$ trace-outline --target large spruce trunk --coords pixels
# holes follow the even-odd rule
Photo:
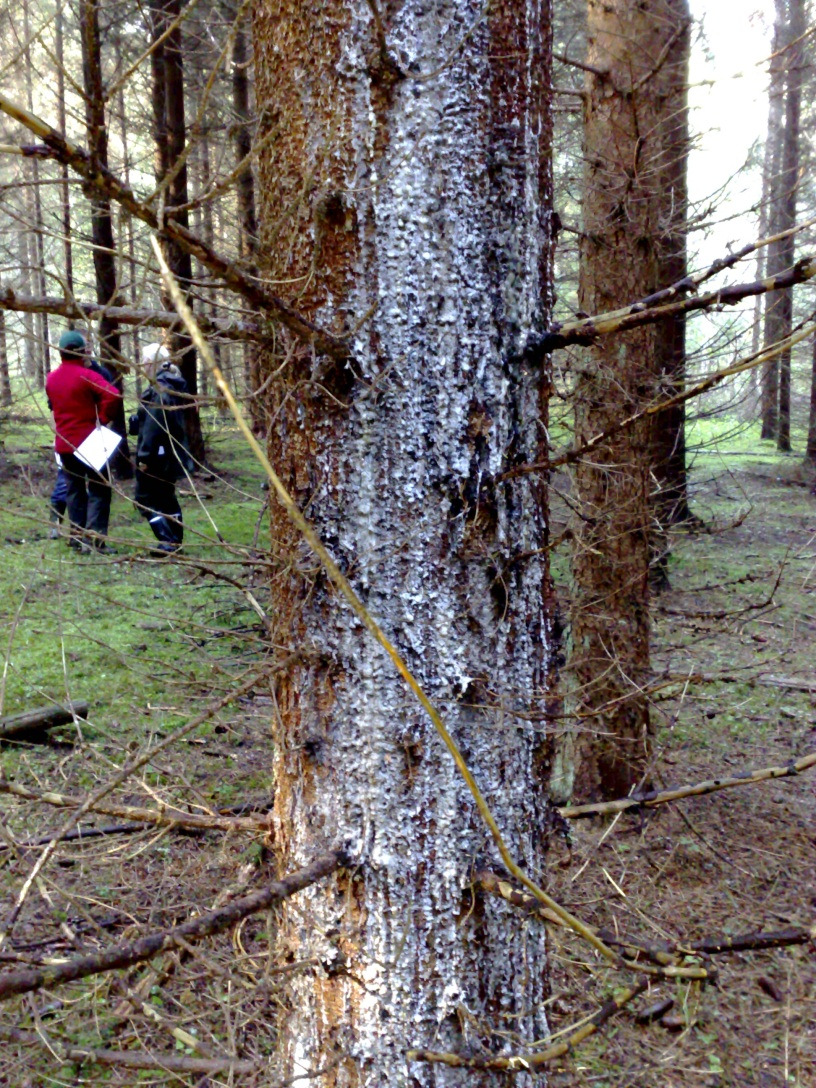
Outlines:
[[[262,272],[299,287],[299,307],[324,326],[352,333],[352,360],[340,365],[295,349],[270,385],[271,460],[449,724],[515,853],[533,875],[543,872],[546,835],[544,706],[551,670],[544,488],[532,477],[501,481],[502,470],[542,455],[545,374],[520,362],[525,335],[545,324],[550,300],[549,11],[547,0],[497,0],[486,15],[481,0],[407,1],[396,10],[344,0],[257,0],[254,19],[258,112],[279,134],[261,154],[259,186]],[[275,688],[277,749],[274,845],[281,873],[339,843],[355,858],[355,867],[327,888],[310,889],[278,918],[280,952],[307,967],[293,971],[281,1009],[280,1076],[326,1070],[321,1085],[471,1085],[504,1083],[501,1075],[405,1064],[410,1045],[460,1050],[477,1041],[496,1051],[545,1035],[546,960],[542,933],[494,902],[482,902],[470,884],[474,865],[496,865],[496,851],[446,750],[391,665],[304,551],[279,506],[272,506],[272,533],[280,564],[273,586],[281,647],[301,656]],[[288,354],[285,344],[263,361],[269,376]]]
[[[577,505],[573,525],[571,634],[567,682],[574,729],[560,740],[552,786],[554,797],[565,800],[574,791],[583,798],[623,796],[648,773],[651,734],[648,692],[650,665],[649,579],[653,509],[650,500],[656,449],[652,424],[646,420],[620,432],[576,465],[573,477]],[[659,286],[667,253],[666,184],[678,146],[671,112],[679,105],[667,65],[682,25],[681,6],[674,0],[589,0],[584,145],[585,162],[579,296],[580,309],[590,314],[613,310],[650,294]],[[651,404],[666,380],[670,354],[658,349],[662,329],[646,326],[599,340],[584,350],[577,361],[575,387],[575,440],[577,447]]]

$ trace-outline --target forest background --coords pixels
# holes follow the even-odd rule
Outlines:
[[[812,10],[801,0],[725,7],[676,0],[543,3],[253,3],[41,4],[3,8],[0,174],[0,525],[3,541],[2,964],[4,1083],[375,1084],[810,1085],[814,1078],[814,846],[812,625],[816,409],[812,290]],[[98,357],[116,370],[130,414],[146,381],[140,351],[162,338],[192,389],[187,436],[198,467],[181,484],[188,543],[173,561],[153,558],[124,457],[115,464],[111,555],[80,559],[49,535],[48,497],[55,473],[43,383],[66,325],[86,330]]]

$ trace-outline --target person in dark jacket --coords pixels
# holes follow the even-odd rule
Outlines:
[[[49,500],[51,528],[50,539],[58,539],[60,535],[60,527],[67,507],[68,482],[64,468],[58,464],[57,476]],[[95,359],[91,359],[87,362],[87,366],[111,384],[114,384],[114,376],[108,368],[101,365]]]
[[[183,539],[183,517],[175,490],[176,481],[192,466],[186,446],[185,416],[187,387],[178,368],[171,361],[167,350],[162,344],[152,344],[143,350],[142,361],[146,376],[153,379],[141,395],[138,412],[130,420],[130,433],[138,435],[136,453],[135,503],[141,514],[146,517],[158,542],[157,552],[168,554],[180,549]]]
[[[91,545],[104,551],[110,513],[111,491],[109,478],[97,472],[75,456],[75,451],[99,423],[108,424],[113,418],[122,393],[88,364],[86,338],[75,329],[62,333],[58,347],[62,363],[46,378],[46,394],[55,422],[55,449],[65,476],[66,490],[66,506],[71,528],[69,544],[79,550]]]

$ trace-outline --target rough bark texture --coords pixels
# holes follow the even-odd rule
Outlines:
[[[804,0],[788,0],[788,47],[786,57],[785,123],[783,148],[779,218],[780,230],[787,231],[794,227],[796,220],[797,195],[800,182],[799,173],[800,149],[800,122],[804,56],[802,37],[806,30]],[[790,451],[791,377],[791,353],[789,349],[779,356],[779,404],[777,446],[781,451]],[[780,297],[771,304],[779,307],[779,332],[784,336],[790,335],[793,322],[793,292],[789,290],[780,293]],[[794,264],[795,239],[792,235],[784,241],[779,255],[784,267]]]
[[[778,234],[778,226],[781,192],[782,153],[784,133],[784,111],[785,77],[784,46],[786,39],[786,0],[775,0],[775,20],[770,69],[768,133],[770,171],[768,222],[770,235]],[[776,357],[764,365],[762,376],[762,415],[761,438],[767,440],[774,439],[777,433],[778,416],[779,363]],[[780,306],[782,295],[765,298],[764,345],[770,345],[778,339],[783,317]],[[784,268],[780,248],[783,244],[781,240],[770,244],[767,253],[767,273],[772,276]]]
[[[687,0],[668,0],[665,10],[673,25],[668,30],[674,37],[661,69],[654,77],[654,91],[659,96],[663,122],[661,127],[663,176],[657,185],[663,204],[658,223],[658,290],[679,282],[687,276],[687,178],[689,135],[687,94],[691,19]],[[654,504],[658,534],[664,527],[690,520],[691,516],[688,504],[686,469],[685,404],[681,403],[659,414],[655,419],[653,472],[656,491]],[[656,347],[657,394],[664,400],[683,392],[686,364],[685,344],[686,314],[678,313],[660,323],[657,330]],[[655,550],[663,553],[666,545],[661,542]]]
[[[583,798],[623,796],[646,772],[650,748],[649,702],[643,691],[649,676],[650,475],[653,463],[653,428],[647,420],[617,435],[575,466],[574,485],[578,507],[573,526],[571,639],[567,678],[569,705],[574,714],[574,730],[561,738],[551,789],[558,800],[566,800],[574,790]],[[664,249],[666,200],[662,190],[677,154],[666,109],[675,88],[665,69],[679,26],[675,0],[648,0],[634,5],[622,0],[590,0],[588,11],[588,65],[585,107],[585,166],[579,304],[590,315],[612,310],[665,286],[660,277]],[[597,340],[578,360],[575,389],[575,443],[579,447],[593,436],[644,408],[656,394],[659,330],[653,325]]]
[[[481,0],[407,1],[398,8],[379,6],[385,42],[369,5],[338,0],[258,0],[254,26],[258,111],[280,134],[262,155],[259,191],[263,272],[298,286],[300,309],[336,332],[353,329],[353,359],[346,365],[296,352],[271,385],[273,463],[450,725],[516,854],[533,874],[543,871],[547,813],[541,781],[548,746],[540,729],[551,668],[544,490],[535,477],[491,485],[500,470],[540,454],[545,373],[514,362],[526,333],[543,329],[549,310],[549,10],[546,0],[497,0],[486,15]],[[498,1085],[502,1074],[405,1064],[405,1051],[416,1044],[459,1050],[479,1038],[493,1051],[545,1034],[546,964],[542,939],[497,902],[484,902],[469,886],[473,861],[496,854],[447,752],[385,657],[327,585],[276,505],[271,529],[282,567],[273,584],[282,644],[300,648],[304,659],[277,688],[275,842],[281,872],[330,844],[345,844],[359,866],[326,891],[310,891],[280,917],[280,953],[320,963],[296,977],[282,1009],[281,1076],[327,1068],[321,1085]],[[488,1034],[494,1028],[516,1033],[515,1043]]]

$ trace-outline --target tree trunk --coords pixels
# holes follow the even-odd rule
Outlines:
[[[248,73],[249,53],[246,28],[242,20],[237,27],[232,48],[232,102],[234,118],[233,125],[236,165],[244,161],[251,151],[250,83]],[[240,227],[240,252],[249,272],[257,274],[257,221],[254,172],[251,166],[240,175],[237,184],[237,193]],[[246,342],[243,348],[245,379],[249,410],[254,430],[259,434],[265,434],[266,428],[262,403],[256,394],[260,384],[259,371],[259,351],[256,344]],[[237,17],[234,6],[230,5],[233,20]]]
[[[787,231],[795,227],[799,171],[800,118],[804,60],[802,37],[806,30],[804,0],[789,0],[786,69],[785,122],[782,162],[780,213],[780,230]],[[790,451],[791,373],[791,353],[789,348],[779,356],[779,414],[777,444],[779,451]],[[790,336],[793,322],[793,289],[780,292],[780,330],[783,336]],[[780,258],[783,269],[793,264],[795,257],[795,238],[792,234],[780,247]]]
[[[807,440],[806,457],[816,465],[816,335],[812,339],[811,362],[811,373],[808,434]]]
[[[30,164],[30,184],[27,191],[30,203],[30,228],[32,232],[31,252],[33,257],[33,271],[37,292],[43,297],[47,292],[45,269],[44,226],[40,188],[40,165],[37,159],[33,158]],[[46,375],[50,369],[49,334],[48,314],[43,313],[38,316],[37,372],[36,376],[38,387],[44,388]],[[33,112],[34,103],[33,90],[35,79],[31,51],[31,37],[28,0],[22,4],[23,20],[26,97],[29,110]]]
[[[687,0],[667,0],[666,11],[672,22],[666,31],[672,35],[664,63],[654,78],[656,95],[662,96],[662,177],[658,183],[658,193],[663,198],[663,208],[660,212],[658,246],[658,290],[683,280],[687,273],[687,175],[689,142],[687,98],[691,19]],[[654,440],[654,472],[657,489],[655,499],[656,530],[662,539],[664,527],[690,521],[691,514],[688,504],[686,468],[685,405],[681,404],[665,410],[656,417]],[[667,399],[684,392],[686,356],[686,314],[677,314],[661,323],[657,328],[655,366],[658,380],[657,395]],[[665,545],[661,541],[660,553],[665,556]]]
[[[187,162],[180,162],[185,153],[186,141],[183,47],[181,28],[177,26],[152,54],[154,134],[156,145],[156,174],[158,183],[164,190],[166,212],[185,228],[189,223],[188,211],[174,211],[188,203]],[[197,356],[189,336],[179,331],[171,335],[172,352],[180,368],[190,394],[196,395],[198,391]],[[170,268],[183,290],[187,290],[192,280],[192,260],[190,255],[165,237],[163,249]],[[154,41],[160,37],[180,13],[180,0],[151,0],[150,11]],[[189,451],[199,465],[204,461],[205,453],[198,408],[193,408],[185,413]]]
[[[83,70],[88,151],[92,161],[105,170],[108,166],[108,138],[105,114],[98,12],[98,0],[82,0],[81,19]],[[91,232],[96,283],[97,301],[102,304],[117,304],[119,287],[116,264],[116,251],[110,202],[107,198],[91,195]],[[124,370],[118,323],[104,311],[99,323],[99,361],[113,371],[115,384],[122,391]],[[130,478],[132,473],[123,400],[120,400],[111,427],[123,438],[112,461],[113,473],[120,479]]]
[[[451,727],[522,864],[542,872],[547,806],[541,778],[548,745],[540,724],[551,676],[545,490],[534,477],[496,482],[501,470],[542,454],[545,374],[518,361],[525,336],[544,327],[550,304],[549,4],[537,2],[449,0],[433,5],[411,0],[383,18],[388,54],[369,6],[350,0],[257,0],[254,27],[258,110],[281,134],[261,152],[259,185],[262,273],[299,287],[298,307],[337,332],[355,328],[349,366],[295,347],[270,385],[270,455],[277,469]],[[469,882],[473,858],[496,856],[463,782],[428,721],[380,650],[316,569],[277,502],[272,504],[272,540],[281,565],[272,585],[279,644],[304,651],[276,688],[275,850],[281,872],[332,843],[344,843],[357,864],[325,889],[310,889],[277,916],[279,951],[288,958],[318,963],[292,975],[277,1008],[282,1030],[275,1077],[322,1075],[323,1085],[499,1086],[504,1076],[405,1064],[405,1050],[415,1044],[462,1050],[481,1035],[488,1050],[515,1046],[490,1030],[529,1040],[546,1032],[542,1008],[547,972],[542,936],[473,892]],[[266,374],[277,372],[284,359],[271,353],[263,359]],[[390,51],[412,68],[402,79]]]
[[[5,312],[0,309],[0,406],[9,407],[12,403],[12,395],[8,357],[6,329]]]
[[[784,46],[786,39],[786,0],[775,0],[775,22],[770,71],[769,98],[769,114],[767,140],[772,143],[768,219],[770,236],[778,233],[781,186],[785,78]],[[778,427],[778,405],[779,371],[778,361],[775,357],[764,365],[762,375],[762,416],[761,439],[770,440],[776,438]],[[784,326],[783,315],[780,311],[781,292],[767,296],[765,303],[764,344],[768,346],[779,339],[779,330]],[[780,252],[781,240],[769,244],[767,256],[767,275],[771,276],[778,273],[784,266]]]
[[[62,206],[62,224],[65,267],[63,273],[66,299],[73,299],[74,293],[73,261],[69,169],[66,164],[60,166]],[[64,59],[64,16],[61,4],[57,4],[55,10],[55,53],[57,61],[57,85],[58,119],[60,131],[67,134]]]
[[[647,688],[650,671],[649,581],[653,426],[646,421],[617,435],[576,466],[573,477],[577,509],[573,524],[571,639],[568,666],[568,706],[574,716],[574,732],[561,738],[551,788],[555,797],[565,800],[575,788],[579,795],[591,799],[623,796],[648,773],[651,733]],[[590,0],[588,10],[588,66],[585,106],[585,163],[579,304],[586,313],[606,312],[648,295],[661,285],[661,269],[667,254],[663,223],[667,170],[666,137],[676,134],[665,104],[677,104],[675,74],[665,75],[666,62],[677,32],[681,8],[672,0],[633,5],[625,0]],[[646,326],[595,342],[580,358],[575,379],[575,443],[579,445],[650,403],[659,387],[656,365],[664,366],[669,355],[657,349],[662,330]]]

